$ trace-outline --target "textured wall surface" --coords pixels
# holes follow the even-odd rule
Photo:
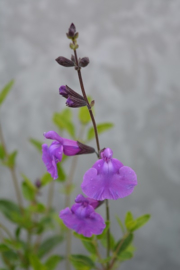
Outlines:
[[[65,107],[64,100],[58,96],[58,89],[60,85],[67,84],[74,89],[78,90],[79,86],[76,72],[72,69],[66,69],[58,66],[54,59],[60,55],[67,57],[71,54],[65,34],[71,22],[75,23],[80,35],[78,52],[80,56],[88,56],[91,62],[89,66],[83,70],[84,81],[87,91],[96,101],[96,122],[111,121],[115,123],[114,129],[100,137],[102,147],[111,147],[114,152],[114,156],[135,170],[138,176],[138,185],[132,195],[124,199],[111,202],[111,220],[116,213],[122,218],[126,211],[131,210],[135,216],[151,212],[152,220],[136,234],[135,242],[137,249],[134,259],[124,264],[121,269],[154,270],[179,269],[180,265],[180,195],[180,126],[179,122],[180,104],[180,0],[116,0],[109,1],[63,0],[0,0],[0,88],[12,78],[16,81],[14,88],[2,108],[0,117],[9,150],[19,148],[18,162],[19,172],[25,172],[33,181],[45,171],[45,167],[34,149],[28,142],[29,136],[42,140],[42,132],[54,129],[51,119],[54,111],[59,111]],[[6,169],[1,167],[0,196],[16,199],[9,174]],[[84,172],[96,161],[95,156],[79,158],[79,168],[74,180],[80,185]],[[58,212],[62,207],[64,198],[57,190],[54,202]],[[114,223],[113,229],[118,239],[118,225]],[[83,251],[81,245],[78,251]],[[80,190],[76,189],[75,194]]]

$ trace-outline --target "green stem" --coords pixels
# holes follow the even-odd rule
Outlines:
[[[10,170],[13,182],[16,194],[16,195],[18,202],[20,208],[22,213],[23,213],[23,203],[20,190],[19,188],[18,181],[16,176],[15,169],[14,167],[9,167],[9,171]],[[2,146],[4,150],[6,157],[7,158],[9,157],[5,142],[2,131],[1,124],[0,127],[0,140],[2,144]]]
[[[119,250],[127,237],[128,237],[129,233],[126,233],[123,237],[119,244],[114,252],[112,256],[112,260],[110,264],[110,268],[108,269],[112,269],[112,266],[113,268],[115,261],[116,263],[117,257],[117,255]]]
[[[104,200],[106,201],[106,220],[108,224],[109,222],[109,227],[107,231],[107,258],[109,258],[110,254],[110,219],[109,208],[108,199]],[[109,270],[110,269],[109,266],[109,262],[107,262],[107,268],[105,269]]]

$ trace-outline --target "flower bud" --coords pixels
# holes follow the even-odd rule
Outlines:
[[[77,98],[73,96],[69,95],[67,99],[66,104],[68,107],[77,108],[85,106],[87,106],[87,103],[84,99],[83,97],[83,99]]]
[[[70,37],[74,37],[74,36],[76,32],[76,28],[74,24],[72,22],[69,28],[68,34]]]
[[[64,57],[61,56],[59,57],[56,59],[54,59],[58,62],[57,63],[65,67],[73,67],[74,65],[74,63],[70,60]]]
[[[41,179],[36,179],[35,184],[35,186],[39,189],[40,188],[42,184],[40,180]]]
[[[90,62],[88,57],[84,57],[80,59],[79,64],[80,67],[86,67],[89,63]]]

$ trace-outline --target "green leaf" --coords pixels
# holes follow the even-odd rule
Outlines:
[[[4,162],[5,165],[11,168],[13,168],[15,165],[16,157],[18,152],[16,150],[14,151],[10,154],[8,156],[7,161]]]
[[[31,201],[34,200],[37,192],[37,189],[33,183],[32,185],[32,183],[23,173],[22,176],[24,180],[22,183],[22,192],[24,196],[25,199],[26,197],[26,199]]]
[[[75,136],[75,128],[71,120],[72,119],[72,115],[71,110],[67,108],[68,109],[66,109],[60,113],[54,113],[53,117],[53,121],[58,128],[62,131],[62,130],[66,130],[71,136],[73,139]]]
[[[96,248],[96,247],[93,242],[86,241],[82,241],[83,244],[86,249],[92,254],[96,254],[97,253]]]
[[[147,223],[151,216],[148,214],[144,214],[146,215],[143,215],[134,220],[133,221],[126,224],[127,229],[132,232],[138,229]]]
[[[0,252],[4,252],[9,251],[9,247],[8,246],[4,244],[0,244]]]
[[[38,203],[30,205],[28,209],[32,212],[35,213],[45,213],[46,211],[46,207],[41,203]]]
[[[133,234],[131,233],[129,233],[126,235],[121,239],[117,242],[114,248],[114,251],[118,253],[117,254],[118,256],[127,249],[132,242],[133,240]]]
[[[53,182],[53,180],[50,174],[48,173],[46,173],[42,176],[41,181],[41,185],[44,186],[51,182],[52,180]]]
[[[125,225],[127,229],[129,228],[129,224],[134,224],[134,221],[132,213],[129,211],[126,213],[125,220]]]
[[[42,264],[39,259],[35,254],[31,254],[30,256],[29,254],[29,259],[32,267],[33,267],[34,270],[48,270],[50,269],[46,269],[48,268]]]
[[[71,255],[70,258],[70,260],[72,264],[76,270],[88,270],[94,268],[95,268],[95,264],[94,263],[88,256],[82,255]]]
[[[87,125],[91,120],[91,119],[88,108],[86,107],[82,107],[79,109],[79,113],[78,116],[80,121],[82,125]]]
[[[98,134],[100,134],[104,132],[113,127],[113,124],[111,123],[100,123],[102,124],[98,124],[97,127]],[[92,126],[88,131],[87,136],[87,140],[90,140],[94,138],[95,136],[94,132],[94,128]]]
[[[5,152],[3,147],[0,143],[0,158],[2,161],[5,157]]]
[[[46,266],[48,270],[54,270],[62,259],[63,259],[63,257],[58,255],[51,255],[53,256],[49,257],[45,264],[45,266]]]
[[[128,260],[132,258],[133,257],[133,253],[129,251],[125,251],[121,253],[118,257],[119,260],[122,261]]]
[[[125,233],[125,229],[122,222],[118,216],[116,216],[116,219],[120,227],[123,234]]]
[[[56,235],[48,238],[44,241],[43,241],[39,247],[38,252],[38,257],[40,257],[40,258],[47,254],[49,252],[58,245],[62,242],[63,238],[61,235]]]
[[[86,237],[82,235],[75,232],[72,234],[77,238],[83,241],[90,242],[92,242],[94,238],[93,236],[89,237]]]
[[[15,214],[20,216],[21,215],[20,208],[19,209],[18,205],[11,201],[5,199],[1,199],[0,202],[0,210],[4,215],[5,216],[10,220],[10,221],[15,222]]]
[[[22,242],[9,239],[4,239],[5,244],[6,244],[15,250],[20,250],[23,246]]]
[[[115,245],[115,240],[112,234],[110,234],[110,249],[113,250]],[[107,247],[107,236],[102,238],[101,239],[101,243],[106,249]]]
[[[29,140],[33,146],[35,146],[36,149],[41,153],[42,153],[42,146],[43,142],[40,141],[32,138],[29,139]]]
[[[58,176],[59,177],[55,180],[61,182],[65,181],[66,177],[65,171],[64,170],[60,163],[57,163]]]
[[[14,83],[14,80],[12,80],[8,83],[7,83],[1,91],[0,94],[0,106],[2,104],[8,94],[12,87]]]
[[[101,235],[97,235],[97,239],[107,238],[106,237],[106,235],[110,225],[110,222],[108,221],[104,222],[106,223],[106,226]]]

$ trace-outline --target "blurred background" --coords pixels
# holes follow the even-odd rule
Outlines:
[[[60,56],[70,57],[69,41],[66,36],[70,23],[74,22],[79,33],[79,45],[78,53],[80,57],[86,56],[90,57],[90,65],[82,71],[86,92],[95,99],[96,123],[107,121],[116,124],[113,129],[100,136],[101,147],[109,147],[113,149],[115,157],[136,171],[138,178],[138,185],[131,196],[110,203],[111,221],[117,214],[122,220],[128,210],[132,211],[135,217],[147,213],[151,214],[152,218],[141,230],[136,233],[135,244],[137,250],[133,259],[123,264],[121,269],[155,270],[180,269],[180,178],[180,126],[179,122],[180,106],[180,0],[114,0],[110,1],[104,0],[93,1],[81,0],[22,0],[0,0],[0,85],[1,89],[10,79],[15,78],[15,86],[2,107],[0,116],[5,138],[9,151],[19,149],[17,160],[19,172],[23,172],[33,181],[42,175],[46,170],[41,158],[28,140],[30,136],[43,141],[43,132],[55,129],[52,120],[53,112],[65,109],[65,100],[58,95],[58,89],[60,85],[67,84],[75,90],[81,92],[76,72],[72,69],[67,69],[58,65],[54,59]],[[0,197],[16,199],[9,172],[6,168],[1,167],[0,188]],[[77,185],[74,196],[80,192],[80,185],[84,172],[97,160],[94,155],[85,157],[79,157],[78,166],[74,181]],[[54,204],[58,212],[63,208],[64,200],[63,196],[56,190]],[[119,228],[115,219],[112,226],[115,237],[119,239]],[[72,248],[77,251],[77,239]],[[83,252],[82,246],[79,246],[79,252]],[[95,147],[95,140],[90,144]]]

